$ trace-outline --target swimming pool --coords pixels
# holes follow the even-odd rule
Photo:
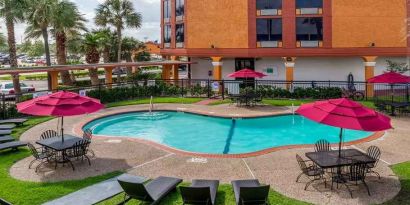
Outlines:
[[[339,129],[337,128],[317,123],[298,115],[291,115],[237,119],[214,117],[181,112],[165,111],[159,111],[151,115],[145,112],[137,112],[114,115],[101,118],[90,122],[83,127],[83,129],[91,128],[94,135],[137,138],[148,140],[181,150],[190,152],[216,154],[236,154],[249,153],[264,150],[269,148],[290,145],[313,144],[320,139],[326,139],[332,143],[339,143]],[[374,134],[370,132],[347,130],[344,133],[344,142],[358,140]]]

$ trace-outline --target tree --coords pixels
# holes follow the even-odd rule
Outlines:
[[[122,59],[124,59],[128,62],[132,62],[134,61],[133,56],[134,53],[138,52],[144,48],[145,47],[144,43],[132,37],[125,37],[122,41],[122,49],[123,47],[122,55]]]
[[[3,33],[0,33],[0,47],[2,47],[6,46],[7,42],[6,44],[7,41],[6,38]]]
[[[64,0],[58,2],[57,6],[54,8],[52,21],[53,29],[51,30],[55,37],[56,41],[56,48],[57,64],[62,65],[67,64],[67,53],[66,48],[67,40],[67,36],[78,36],[80,31],[85,31],[87,30],[84,24],[86,21],[82,16],[78,10],[77,6],[74,3]],[[63,85],[72,85],[73,83],[70,76],[69,71],[60,71],[60,75]]]
[[[100,54],[98,50],[99,42],[99,37],[97,34],[93,33],[87,33],[84,38],[83,47],[86,57],[86,62],[90,64],[96,64],[98,63],[100,58]],[[90,68],[89,70],[89,74],[91,82],[93,86],[99,85],[98,73],[98,69],[96,68]]]
[[[16,48],[15,33],[15,23],[24,21],[24,14],[26,10],[27,6],[27,0],[0,0],[0,17],[4,19],[7,29],[7,39],[9,50],[10,59],[10,63],[11,67],[18,67]],[[19,74],[14,74],[16,75],[12,75],[14,90],[17,94],[21,93],[19,78]]]
[[[105,64],[110,62],[110,53],[111,49],[114,44],[116,40],[116,37],[114,33],[108,28],[101,28],[103,29],[99,29],[92,32],[98,36],[99,48],[101,54],[102,52],[102,56]]]
[[[388,64],[387,67],[387,71],[392,72],[397,72],[402,74],[408,71],[410,71],[409,66],[407,63],[401,63],[395,62],[391,60],[386,60],[387,64]]]
[[[96,11],[95,23],[100,26],[106,27],[111,26],[115,27],[118,38],[117,59],[118,62],[121,62],[122,42],[122,30],[126,27],[133,28],[137,28],[137,29],[141,27],[142,19],[142,15],[134,10],[132,2],[129,0],[106,0],[104,3],[99,5]]]
[[[20,45],[19,50],[20,52],[27,53],[28,56],[32,57],[36,57],[41,56],[45,53],[44,46],[43,42],[39,40],[38,40],[33,43],[30,41],[26,41],[22,44]]]

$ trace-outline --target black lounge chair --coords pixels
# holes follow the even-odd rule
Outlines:
[[[0,136],[9,135],[13,132],[12,131],[11,129],[7,130],[0,130]]]
[[[169,177],[164,177],[162,176],[155,179],[144,185],[143,183],[134,183],[126,181],[123,181],[119,178],[118,181],[125,193],[124,201],[120,204],[124,204],[131,199],[135,199],[152,204],[157,204],[162,199],[171,191],[176,190],[177,185],[182,182],[182,179]]]
[[[269,204],[268,197],[270,186],[268,185],[261,185],[257,179],[252,179],[250,180],[236,180],[231,182],[234,190],[236,203],[237,205],[242,204],[265,204],[265,205]]]
[[[3,143],[15,141],[15,137],[14,139],[12,136],[6,135],[8,136],[0,136],[0,144]]]
[[[5,200],[0,198],[0,205],[13,205],[11,203]]]
[[[16,150],[20,147],[27,146],[27,143],[19,141],[12,141],[14,142],[9,142],[1,144],[0,145],[0,150],[11,149]]]
[[[17,126],[14,124],[3,124],[5,125],[0,125],[0,130],[6,130],[15,128]]]
[[[213,205],[215,204],[216,196],[219,184],[219,180],[193,180],[191,186],[187,187],[181,186],[180,189],[183,201],[183,204],[206,205]]]
[[[16,124],[18,126],[22,125],[23,123],[27,121],[27,119],[25,118],[14,118],[16,119],[12,119],[0,120],[0,124]]]

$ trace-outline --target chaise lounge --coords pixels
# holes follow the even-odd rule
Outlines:
[[[23,123],[27,121],[27,119],[25,118],[14,118],[16,119],[12,119],[0,120],[0,124],[16,124],[18,126],[22,125]]]
[[[183,201],[183,204],[198,204],[213,205],[215,204],[216,196],[219,184],[219,180],[193,180],[191,186],[187,187],[181,185],[180,189]]]
[[[9,142],[1,144],[0,145],[0,150],[11,149],[16,150],[20,147],[28,146],[27,145],[27,143],[19,141],[11,141],[13,142]]]
[[[234,190],[236,203],[237,205],[242,204],[269,204],[268,200],[268,196],[270,188],[270,186],[268,185],[261,185],[257,179],[252,179],[250,180],[236,180],[231,182]]]
[[[8,136],[0,136],[0,144],[3,143],[5,143],[15,141],[15,137],[14,139],[12,136],[6,135]]]
[[[124,201],[119,204],[124,204],[132,199],[136,199],[144,202],[148,202],[150,204],[155,204],[159,203],[161,199],[162,199],[171,191],[176,190],[177,185],[182,182],[182,179],[170,177],[165,177],[161,176],[151,181],[144,185],[143,183],[137,182],[131,182],[119,179],[118,180],[119,184],[123,189],[127,197],[124,197]]]

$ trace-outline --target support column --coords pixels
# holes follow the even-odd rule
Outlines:
[[[377,56],[365,56],[363,57],[362,57],[364,61],[365,71],[365,81],[367,82],[370,78],[374,77],[374,71],[375,69]],[[372,84],[366,83],[366,96],[369,97],[373,97],[374,95],[374,84]]]
[[[289,90],[291,89],[292,82],[294,81],[294,69],[295,65],[296,57],[285,57],[283,58],[285,62],[284,61],[286,72],[286,89]]]
[[[171,66],[169,65],[163,65],[162,68],[162,79],[165,80],[169,80],[170,78],[170,74]]]
[[[113,79],[112,76],[113,67],[106,67],[104,68],[105,72],[105,83],[106,83],[108,88],[112,88]]]
[[[52,91],[56,91],[58,88],[58,79],[59,71],[50,71],[48,72],[50,76],[50,81],[51,89]]]
[[[223,62],[221,61],[222,59],[222,57],[211,57],[212,61],[213,69],[213,79],[216,80],[222,80],[222,68]]]
[[[174,82],[174,85],[178,85],[179,79],[179,71],[178,73],[179,65],[177,64],[175,64],[171,66],[172,68],[172,78]],[[171,60],[174,61],[178,60],[178,56],[171,56]]]

